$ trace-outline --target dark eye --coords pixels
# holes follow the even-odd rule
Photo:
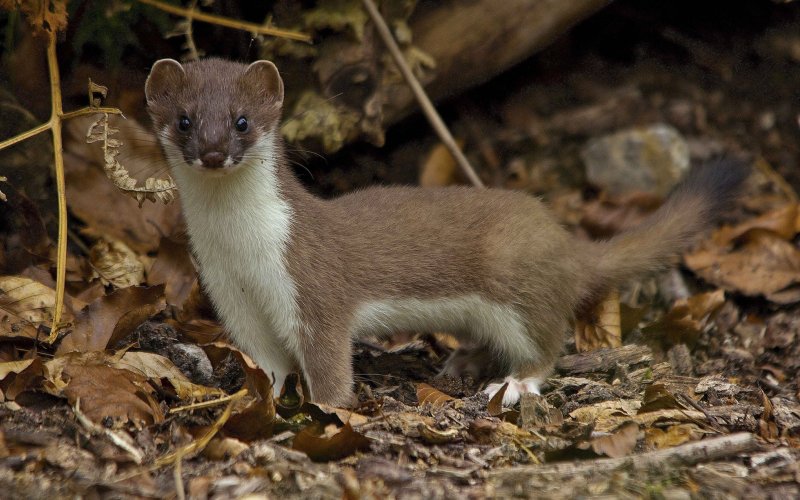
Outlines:
[[[183,132],[184,132],[188,131],[191,127],[192,124],[190,119],[186,116],[181,116],[178,121],[178,129]]]
[[[248,122],[246,118],[242,116],[236,120],[235,125],[236,130],[240,132],[244,132],[247,131],[248,127]]]

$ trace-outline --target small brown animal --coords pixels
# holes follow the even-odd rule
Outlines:
[[[325,201],[306,192],[286,163],[279,127],[284,95],[283,81],[273,63],[261,60],[248,65],[213,58],[183,65],[167,58],[154,64],[146,84],[148,109],[179,190],[192,244],[204,283],[224,325],[234,339],[266,372],[274,375],[278,392],[287,374],[302,368],[313,401],[342,406],[352,402],[352,339],[364,335],[387,335],[397,331],[452,331],[466,347],[454,353],[443,371],[452,374],[491,368],[512,382],[505,399],[514,402],[521,392],[537,391],[539,382],[550,373],[561,350],[565,332],[576,311],[589,306],[610,288],[662,267],[711,224],[721,208],[733,198],[748,169],[729,161],[694,169],[659,210],[638,227],[604,242],[584,242],[568,234],[538,200],[520,192],[469,188],[376,187]]]

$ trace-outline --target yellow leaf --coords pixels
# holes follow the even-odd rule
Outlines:
[[[192,383],[169,359],[157,354],[146,352],[126,352],[121,359],[111,364],[112,367],[133,371],[156,381],[165,377],[174,388],[180,399],[198,399],[206,397],[219,397],[225,394],[222,390]]]
[[[53,319],[53,312],[55,304],[55,291],[43,284],[26,277],[18,276],[0,276],[0,336],[36,338],[38,325],[51,323]],[[62,317],[62,322],[72,322],[73,318],[69,312],[65,311]]]
[[[125,288],[142,284],[144,280],[144,266],[135,253],[122,241],[102,237],[90,250],[90,261],[94,272],[92,277],[99,277],[103,285],[112,285],[117,288]]]
[[[459,170],[456,161],[444,144],[440,143],[433,147],[424,162],[420,176],[419,182],[422,187],[435,187],[451,185],[456,183]],[[463,140],[457,140],[459,148],[463,147]]]

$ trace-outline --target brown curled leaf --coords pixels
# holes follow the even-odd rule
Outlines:
[[[141,323],[166,307],[163,285],[149,287],[131,287],[119,289],[95,300],[77,314],[72,331],[66,336],[57,349],[57,354],[73,351],[99,351],[112,347],[120,340],[129,334]]]
[[[456,399],[425,383],[419,383],[417,386],[417,398],[420,406],[425,404],[429,404],[434,407],[442,407],[447,402]]]
[[[37,338],[37,326],[44,324],[48,324],[52,322],[55,303],[55,290],[35,280],[22,276],[0,276],[0,337],[24,337],[33,339]],[[68,323],[74,321],[71,312],[67,310],[62,317],[62,321]]]
[[[445,444],[453,442],[459,438],[460,434],[458,429],[451,428],[442,431],[420,422],[418,425],[418,430],[424,441],[430,444],[439,445]]]
[[[101,117],[91,124],[86,134],[86,143],[102,142],[106,175],[118,189],[137,200],[140,208],[146,199],[152,202],[160,201],[166,204],[172,201],[175,196],[176,186],[171,178],[163,179],[149,178],[145,180],[144,187],[138,186],[136,180],[132,178],[127,170],[117,159],[120,153],[120,148],[123,144],[120,140],[110,137],[120,131],[109,125],[107,113],[103,113]]]
[[[490,415],[495,417],[501,415],[503,412],[502,403],[504,395],[508,387],[508,382],[506,382],[490,400],[487,406],[487,410]]]
[[[332,424],[323,429],[318,424],[312,424],[299,432],[295,437],[292,445],[293,449],[306,453],[311,460],[319,462],[341,459],[353,454],[358,451],[364,451],[369,449],[370,441],[367,437],[353,430],[352,426],[345,424],[342,428],[337,430],[336,426]]]
[[[640,433],[639,426],[636,422],[628,422],[623,424],[612,433],[607,435],[601,436],[593,439],[590,444],[593,451],[598,455],[604,455],[613,458],[617,458],[629,455],[635,447]]]

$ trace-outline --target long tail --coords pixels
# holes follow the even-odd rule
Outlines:
[[[593,242],[588,249],[596,267],[586,274],[590,281],[585,288],[584,302],[591,303],[598,299],[609,290],[617,287],[629,280],[666,266],[672,258],[687,248],[698,235],[714,225],[721,214],[735,201],[750,171],[747,165],[731,159],[723,159],[692,169],[682,181],[676,186],[663,205],[638,226],[603,242]]]

